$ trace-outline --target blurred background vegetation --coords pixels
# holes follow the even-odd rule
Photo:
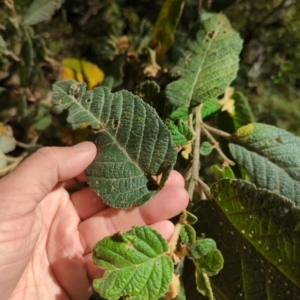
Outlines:
[[[187,0],[177,30],[173,46],[165,55],[155,59],[154,46],[152,38],[153,27],[164,1],[160,0],[91,0],[87,1],[79,0],[54,1],[36,0],[5,0],[0,6],[0,121],[11,126],[16,140],[29,145],[71,145],[77,138],[65,122],[65,116],[53,111],[51,86],[57,80],[69,76],[86,81],[90,87],[101,83],[115,90],[124,88],[136,93],[140,93],[141,85],[148,79],[154,79],[162,89],[171,80],[168,71],[174,64],[184,45],[184,41],[189,31],[197,21],[199,10],[221,11],[226,13],[234,26],[244,39],[244,47],[241,57],[240,72],[234,84],[235,89],[246,95],[252,107],[256,121],[277,125],[299,135],[300,131],[298,124],[300,117],[299,102],[300,68],[300,22],[299,18],[300,2],[295,0],[267,0],[263,2],[240,0],[221,0],[209,1]],[[76,58],[82,60],[73,64],[73,69],[68,73],[68,59],[65,68],[63,64],[65,58]],[[92,65],[85,66],[85,61],[91,62],[102,69],[94,71]],[[105,74],[103,83],[101,77],[101,70]]]

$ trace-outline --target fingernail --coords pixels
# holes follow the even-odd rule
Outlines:
[[[90,151],[94,148],[94,147],[93,143],[89,142],[83,142],[72,146],[72,148],[79,152]]]

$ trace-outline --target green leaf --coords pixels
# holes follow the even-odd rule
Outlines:
[[[59,9],[64,1],[65,0],[34,0],[29,7],[24,16],[23,19],[24,24],[31,25],[35,25],[41,22],[49,20],[57,9]]]
[[[216,249],[203,256],[193,260],[195,264],[196,267],[200,272],[205,273],[211,276],[218,274],[223,267],[224,261],[223,257],[221,253],[218,249]]]
[[[201,111],[202,119],[204,119],[212,115],[217,112],[221,109],[221,107],[218,102],[218,99],[212,99],[209,101],[204,102]]]
[[[253,184],[239,180],[223,179],[211,187],[211,192],[216,200],[211,202],[203,201],[198,202],[194,212],[200,220],[195,225],[196,233],[205,232],[206,235],[215,240],[224,258],[224,267],[219,274],[210,279],[216,299],[236,299],[237,295],[241,299],[253,300],[262,299],[274,299],[278,300],[295,299],[300,295],[300,229],[299,225],[300,215],[300,209],[287,199],[275,193],[262,189],[257,189]]]
[[[220,175],[224,178],[227,178],[234,179],[235,177],[233,170],[228,166],[226,166],[223,168],[218,167],[220,166],[214,165],[211,168],[211,170],[215,172],[217,174],[222,174]]]
[[[171,119],[175,121],[178,120],[187,121],[188,119],[188,107],[180,107],[178,108],[173,112],[172,113],[170,116]]]
[[[217,248],[216,244],[214,240],[209,238],[205,238],[207,239],[201,239],[194,243],[190,249],[189,250],[189,256],[193,259],[198,259],[203,257],[207,255],[217,249]]]
[[[133,227],[132,231],[122,234],[118,233],[110,237],[106,237],[95,245],[93,253],[93,259],[94,263],[105,270],[103,278],[94,280],[93,285],[95,289],[102,297],[112,300],[116,300],[123,296],[127,299],[143,300],[141,299],[155,300],[167,292],[173,273],[173,263],[171,259],[168,255],[169,248],[167,243],[159,233],[149,227]]]
[[[242,41],[239,36],[232,28],[227,18],[222,14],[217,14],[205,13],[202,15],[203,27],[197,34],[194,40],[188,41],[188,49],[172,72],[173,77],[181,77],[168,85],[166,89],[166,94],[171,103],[177,106],[196,106],[203,102],[214,99],[222,94],[236,76],[238,68],[239,56],[242,46]]]
[[[182,213],[182,214],[180,218],[180,222],[186,224],[195,224],[198,220],[198,219],[195,215],[190,212],[186,210],[185,209]]]
[[[158,17],[153,30],[153,34],[152,39],[156,49],[157,55],[163,55],[172,45],[174,41],[174,33],[181,16],[185,1],[186,0],[165,0]]]
[[[193,139],[193,134],[188,125],[184,122],[180,120],[177,121],[176,124],[172,121],[168,119],[166,122],[166,126],[167,125],[169,130],[171,133],[173,141],[176,146],[183,146]]]
[[[300,139],[284,130],[273,126],[255,123],[240,128],[234,136],[235,140],[242,145],[230,144],[229,147],[232,155],[239,165],[243,166],[256,184],[269,190],[276,191],[292,200],[299,206],[300,202],[299,196],[300,192]]]
[[[201,142],[200,150],[200,154],[204,156],[206,156],[210,154],[214,148],[214,146],[210,143],[206,141],[202,143]]]
[[[180,233],[181,243],[182,244],[187,246],[191,246],[195,243],[196,239],[196,233],[194,229],[191,225],[187,224],[183,224],[185,225],[182,225]]]
[[[207,277],[198,269],[196,269],[196,283],[197,289],[202,295],[207,296],[211,295],[211,290],[208,286],[207,288]]]
[[[251,109],[247,100],[243,94],[236,92],[232,95],[232,99],[234,99],[234,104],[235,108],[234,112],[233,119],[234,126],[236,130],[240,128],[241,127],[254,122],[254,118]]]
[[[98,151],[96,158],[86,171],[87,180],[90,185],[110,206],[122,208],[130,208],[133,204],[141,205],[150,199],[156,192],[157,188],[163,186],[177,158],[177,152],[170,133],[168,129],[158,116],[155,110],[138,97],[126,91],[121,91],[113,94],[106,87],[99,87],[87,92],[85,83],[79,83],[73,80],[57,82],[54,86],[54,102],[57,109],[69,109],[69,114],[67,120],[74,129],[84,126],[90,125],[93,130],[89,135],[89,139],[97,145]],[[159,184],[151,177],[162,175]]]

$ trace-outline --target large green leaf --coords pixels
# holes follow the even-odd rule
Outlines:
[[[165,1],[162,7],[159,15],[154,27],[152,39],[155,46],[157,54],[160,55],[164,54],[172,45],[174,41],[174,34],[182,12],[184,6],[185,0],[165,0]]]
[[[222,179],[210,189],[216,201],[201,201],[197,203],[197,207],[194,212],[200,220],[194,225],[198,234],[204,232],[206,236],[214,239],[224,258],[224,267],[219,274],[210,278],[211,283],[216,299],[240,299],[255,300],[262,299],[275,300],[298,299],[300,294],[300,209],[287,199],[275,193],[262,189],[257,189],[253,184],[239,180]]]
[[[57,9],[59,9],[64,1],[65,0],[34,0],[29,7],[25,14],[23,18],[23,22],[26,24],[31,25],[35,25],[41,22],[49,20]]]
[[[243,166],[256,184],[261,187],[264,187],[270,190],[278,192],[294,201],[298,206],[300,203],[300,139],[284,130],[276,127],[264,124],[254,123],[240,128],[234,136],[237,142],[242,145],[230,144],[229,146],[232,155],[239,165]]]
[[[156,192],[157,188],[163,186],[176,160],[177,152],[170,133],[153,108],[144,102],[138,97],[126,91],[121,91],[113,94],[106,87],[99,87],[87,92],[85,83],[72,80],[58,82],[54,86],[54,102],[57,109],[69,109],[68,121],[74,129],[84,126],[90,125],[92,129],[89,139],[97,145],[98,151],[95,161],[86,169],[87,180],[91,187],[102,197],[105,202],[114,207],[129,208],[134,204],[141,205],[150,199]],[[163,175],[160,182],[156,182],[151,176]]]
[[[218,14],[202,13],[203,27],[196,35],[195,39],[191,39],[188,43],[187,50],[179,62],[177,67],[173,68],[173,75],[180,78],[168,85],[166,89],[166,95],[173,104],[177,106],[196,106],[201,103],[215,98],[224,92],[236,75],[238,69],[239,55],[242,45],[242,41],[239,36],[232,28],[227,18],[222,14]]]
[[[168,255],[169,248],[167,243],[161,235],[149,227],[133,227],[132,231],[122,234],[118,233],[110,237],[106,237],[95,245],[93,253],[93,262],[105,270],[103,278],[94,280],[93,285],[96,291],[98,291],[102,297],[112,300],[116,300],[125,295],[126,299],[139,300],[145,299],[150,300],[155,300],[166,293],[171,282],[173,271],[173,264],[172,260]]]

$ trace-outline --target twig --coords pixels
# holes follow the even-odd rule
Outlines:
[[[215,128],[208,125],[204,123],[202,123],[202,127],[203,127],[209,131],[210,132],[225,138],[229,140],[233,139],[232,138],[232,135],[226,132]]]
[[[206,183],[204,182],[198,177],[197,180],[198,185],[201,186],[202,191],[211,198],[213,198],[213,197],[210,192],[210,189]],[[201,194],[200,195],[201,197]]]
[[[205,285],[208,291],[208,299],[211,300],[215,300],[210,282],[209,277],[206,273],[202,273],[205,283]]]
[[[6,160],[8,161],[11,161],[13,162],[0,170],[0,176],[3,176],[14,169],[15,168],[16,168],[19,163],[29,154],[25,152],[19,156],[15,158],[9,158],[9,160],[8,160],[6,156]]]
[[[225,162],[229,165],[235,165],[235,163],[228,158],[223,152],[219,146],[219,144],[215,139],[210,133],[207,129],[205,125],[204,127],[205,124],[202,124],[202,130],[204,133],[213,144],[215,149],[219,154],[223,160]]]

